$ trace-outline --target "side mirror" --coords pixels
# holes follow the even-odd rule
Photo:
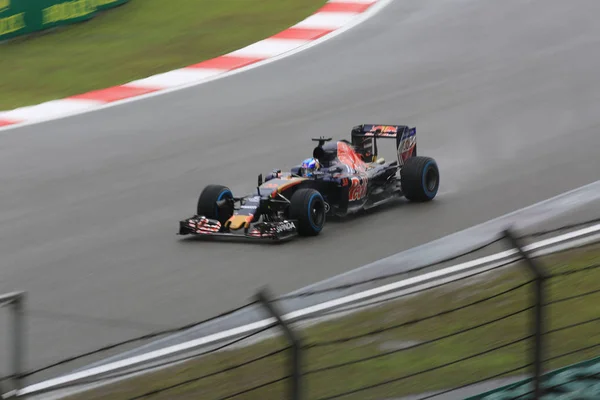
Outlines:
[[[263,182],[263,178],[262,173],[258,175],[258,186],[261,186]]]

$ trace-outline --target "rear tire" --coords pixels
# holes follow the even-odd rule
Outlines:
[[[220,207],[217,206],[217,202],[227,198],[233,199],[233,195],[231,191],[228,187],[220,185],[208,185],[203,190],[199,197],[197,205],[197,214],[210,219],[214,219],[218,220],[223,224],[234,214],[233,205],[227,205]]]
[[[408,200],[415,202],[424,202],[433,200],[437,194],[440,180],[439,171],[436,161],[429,157],[416,156],[407,159],[401,170],[401,184],[404,195]]]
[[[323,228],[326,218],[325,203],[321,194],[317,190],[307,188],[298,190],[291,196],[289,212],[291,219],[297,220],[297,228],[300,236],[315,236],[319,234]]]

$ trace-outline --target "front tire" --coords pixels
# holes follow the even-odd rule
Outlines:
[[[440,180],[439,171],[436,161],[429,157],[416,156],[407,159],[401,170],[401,184],[404,195],[409,201],[418,202],[424,202],[433,200],[437,194]]]
[[[315,236],[319,234],[323,228],[326,219],[325,202],[321,194],[317,190],[307,188],[298,190],[291,196],[289,212],[291,219],[297,220],[297,228],[300,236]]]
[[[228,202],[220,207],[216,204],[225,199],[233,199],[233,195],[231,191],[228,187],[220,185],[208,185],[203,190],[199,197],[197,205],[197,215],[205,216],[206,218],[219,220],[222,225],[233,215],[233,204]]]

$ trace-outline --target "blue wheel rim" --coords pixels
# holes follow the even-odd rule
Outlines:
[[[320,226],[315,224],[313,216],[317,217],[317,210],[313,208],[313,203],[315,198],[321,201],[322,205],[324,209],[324,202],[322,196],[317,193],[313,193],[309,199],[307,213],[308,219],[311,226],[314,231],[317,232],[322,231],[323,221],[320,222]],[[321,220],[325,217],[321,216]]]
[[[430,161],[424,165],[422,176],[422,187],[425,194],[428,198],[433,198],[436,194],[438,190],[439,186],[439,174],[437,173],[436,164],[434,161]]]
[[[220,193],[218,197],[216,202],[218,202],[222,200],[225,196],[225,195],[229,195],[229,197],[233,197],[232,192],[229,190],[224,190],[224,191]],[[216,219],[219,219],[219,214],[218,207],[215,203],[215,215]]]

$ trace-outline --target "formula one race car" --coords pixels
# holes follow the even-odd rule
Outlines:
[[[180,222],[179,234],[206,237],[223,237],[282,241],[298,236],[316,236],[322,231],[327,216],[343,216],[375,207],[400,197],[416,202],[430,201],[436,196],[439,186],[439,169],[434,159],[417,155],[416,128],[402,125],[358,125],[351,130],[351,143],[344,139],[331,143],[331,138],[317,137],[318,144],[313,151],[313,156],[286,172],[276,169],[262,180],[262,173],[258,177],[256,192],[236,198],[228,187],[220,185],[207,185],[199,196],[196,215]],[[397,159],[389,164],[378,156],[377,139],[395,139]]]

